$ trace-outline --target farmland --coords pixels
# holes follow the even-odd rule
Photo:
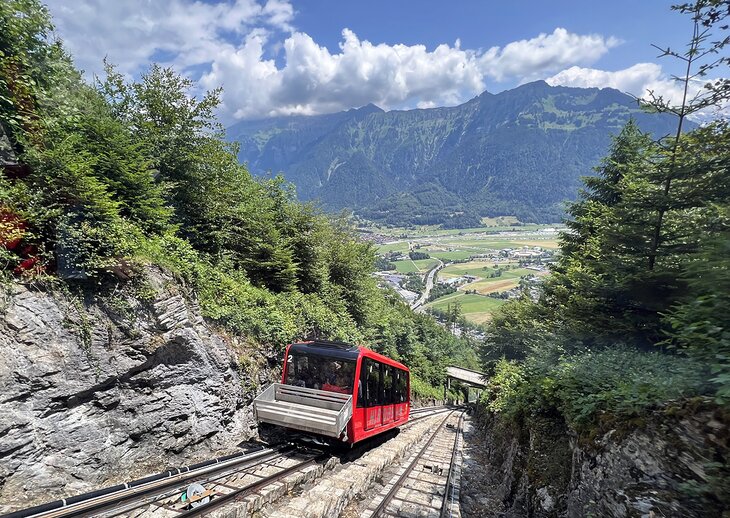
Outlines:
[[[460,291],[455,293],[441,298],[429,304],[428,307],[444,311],[451,305],[455,303],[459,303],[461,307],[461,314],[469,321],[476,324],[482,324],[488,322],[492,313],[505,303],[504,300],[472,294],[467,294]]]
[[[558,227],[545,225],[513,226],[511,220],[491,221],[502,225],[496,227],[453,230],[442,230],[431,227],[421,227],[417,229],[389,229],[385,231],[377,230],[382,242],[377,247],[378,253],[393,262],[398,273],[417,273],[424,275],[441,260],[448,265],[437,274],[439,282],[454,282],[458,291],[434,300],[426,305],[426,309],[446,310],[449,306],[458,301],[463,316],[472,323],[479,324],[487,322],[491,316],[506,300],[486,295],[515,290],[523,276],[544,276],[548,272],[524,268],[525,263],[540,265],[543,259],[548,260],[554,251],[558,249]],[[431,258],[414,260],[407,257],[410,250],[428,254]],[[519,251],[528,257],[518,257]],[[535,254],[534,260],[528,254]]]
[[[406,260],[395,261],[396,269],[398,273],[425,273],[439,263],[436,259],[422,259],[418,260],[404,259]]]

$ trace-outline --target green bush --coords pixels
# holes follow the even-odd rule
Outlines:
[[[563,415],[568,423],[579,430],[592,427],[600,415],[606,413],[629,418],[642,415],[649,410],[679,399],[707,393],[710,388],[706,382],[707,372],[702,363],[685,356],[664,354],[659,352],[642,352],[625,346],[599,351],[588,351],[564,356],[556,362],[533,357],[522,363],[504,360],[498,361],[482,400],[489,410],[511,416],[521,413],[549,412],[552,408]]]
[[[434,399],[440,401],[444,399],[444,391],[443,386],[434,386],[418,377],[411,374],[410,380],[411,396],[414,399]],[[446,397],[452,400],[457,400],[462,397],[460,394],[453,390],[447,390]]]
[[[480,402],[493,412],[501,412],[510,413],[519,407],[519,401],[518,392],[526,382],[524,368],[517,361],[509,361],[503,358],[497,362],[493,374],[490,378],[487,388],[483,392],[481,396]]]

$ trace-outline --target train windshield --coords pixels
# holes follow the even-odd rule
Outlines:
[[[356,361],[309,354],[303,354],[294,352],[287,357],[286,378],[286,384],[303,387],[342,393],[352,394],[353,390]]]

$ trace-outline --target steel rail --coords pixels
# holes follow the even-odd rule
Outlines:
[[[220,475],[205,482],[210,482],[269,461],[295,448],[289,444],[271,449],[265,449],[213,459],[187,467],[177,468],[152,476],[55,501],[8,513],[0,518],[76,518],[94,513],[116,511],[116,507],[123,507],[125,512],[168,497],[178,491],[178,486],[202,476]],[[417,421],[451,411],[447,406],[422,407],[410,412],[411,416],[416,415],[401,426],[406,426]],[[140,504],[134,501],[146,496],[149,497]],[[120,513],[114,512],[107,516],[115,516]],[[241,469],[227,471],[237,466]],[[212,500],[221,500],[223,496]]]
[[[93,516],[100,516],[106,518],[112,518],[117,516],[124,515],[132,511],[178,495],[186,489],[184,484],[190,483],[191,479],[170,487],[171,489],[163,493],[156,493],[139,501],[133,500],[127,504],[121,506],[115,505],[96,511]],[[206,487],[209,485],[226,485],[220,480],[225,480],[236,474],[246,473],[249,470],[267,464],[271,465],[272,462],[280,459],[287,458],[289,450],[286,451],[249,465],[235,467],[229,470],[224,469],[216,472],[212,472],[210,477],[204,479],[196,478],[194,481]]]
[[[457,454],[457,449],[459,438],[462,428],[465,411],[462,411],[455,431],[455,435],[451,461],[449,467],[445,489],[440,514],[440,518],[446,518],[448,508],[448,516],[450,517],[452,513],[450,511],[451,505],[453,502],[453,490],[454,486],[453,482],[454,470],[456,464]]]
[[[431,445],[453,413],[453,409],[443,420],[431,436],[426,444],[420,450],[404,472],[393,485],[386,495],[373,512],[372,517],[375,518],[380,516],[387,507],[395,495],[400,489],[423,455]]]
[[[230,493],[214,498],[208,503],[194,508],[177,516],[188,518],[200,516],[209,512],[228,503],[244,497],[285,477],[310,465],[324,461],[332,457],[327,453],[322,453],[300,463],[285,469],[278,473],[272,475],[261,480],[247,485]]]
[[[248,469],[288,451],[293,450],[293,446],[287,445],[276,449],[263,449],[247,454],[224,457],[186,467],[172,470],[108,488],[17,511],[3,516],[2,518],[67,518],[83,516],[89,513],[109,509],[126,501],[166,490],[202,476],[218,473],[237,466],[244,465],[241,469]]]

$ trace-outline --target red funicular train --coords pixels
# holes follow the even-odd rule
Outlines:
[[[282,381],[269,386],[254,401],[254,411],[258,421],[306,433],[311,436],[352,444],[403,424],[408,420],[410,408],[409,369],[402,364],[366,348],[339,342],[317,340],[291,344],[286,349]]]

